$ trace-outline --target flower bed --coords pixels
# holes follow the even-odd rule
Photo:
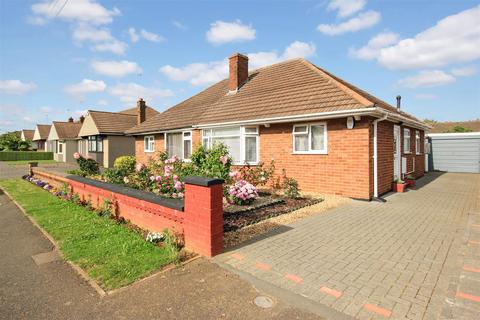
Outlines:
[[[224,209],[224,231],[227,232],[234,231],[270,218],[284,214],[309,206],[316,204],[323,201],[323,199],[307,198],[291,198],[271,195],[258,198],[248,206],[227,205]]]

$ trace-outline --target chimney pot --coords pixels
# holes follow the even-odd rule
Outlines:
[[[401,107],[401,97],[399,94],[396,98],[397,104],[397,111],[400,111]]]
[[[74,122],[73,116],[72,118],[71,116],[68,120],[68,122]]]
[[[229,89],[231,92],[235,92],[240,89],[242,85],[246,83],[248,79],[248,57],[245,55],[239,53],[235,53],[229,57]]]
[[[83,123],[85,119],[86,118],[82,115],[82,117],[81,115],[79,119],[80,123]]]
[[[140,98],[137,102],[137,124],[139,124],[143,123],[146,119],[146,105],[144,100],[142,99],[144,98]]]

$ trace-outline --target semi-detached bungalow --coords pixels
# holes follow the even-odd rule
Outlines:
[[[147,121],[125,132],[136,137],[136,157],[143,163],[162,150],[188,160],[195,145],[203,144],[207,147],[218,141],[227,145],[236,165],[266,163],[274,159],[278,175],[284,169],[287,175],[297,179],[302,190],[341,195],[363,199],[372,199],[391,190],[395,177],[401,178],[408,173],[420,178],[424,173],[424,133],[430,127],[423,122],[381,100],[303,59],[294,59],[251,71],[248,70],[248,57],[241,54],[233,54],[229,59],[229,78],[223,80]]]
[[[68,122],[53,121],[47,140],[47,151],[53,152],[54,160],[61,162],[75,162],[73,154],[78,151],[78,141],[79,139],[78,134],[82,125],[81,121],[75,122],[73,118],[69,118]]]
[[[86,115],[78,135],[82,138],[78,142],[78,150],[82,155],[90,157],[96,161],[105,168],[112,167],[116,158],[122,156],[135,154],[135,139],[131,136],[126,136],[124,132],[129,129],[155,116],[159,113],[152,108],[146,105],[144,100],[140,99],[137,103],[136,107],[118,112],[110,112],[89,110]]]
[[[32,139],[37,145],[37,150],[40,151],[47,151],[47,148],[46,141],[50,132],[51,126],[52,125],[41,124],[37,124],[34,132],[33,139]]]
[[[22,129],[21,132],[21,137],[20,137],[22,141],[30,141],[31,143],[31,149],[36,150],[37,148],[37,143],[34,141],[32,141],[33,139],[34,134],[35,130],[26,129]]]

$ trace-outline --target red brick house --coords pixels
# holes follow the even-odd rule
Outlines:
[[[260,162],[269,163],[273,158],[279,175],[284,168],[288,176],[297,179],[302,190],[341,195],[363,199],[371,199],[391,190],[394,176],[402,177],[409,172],[418,178],[424,174],[424,132],[429,128],[425,123],[335,76],[303,59],[294,59],[251,71],[248,70],[248,57],[236,53],[229,58],[230,75],[228,79],[223,80],[126,132],[136,137],[136,157],[143,163],[161,150],[188,159],[195,145],[202,143],[208,147],[218,141],[227,145],[236,164],[241,165],[247,163],[254,165]]]

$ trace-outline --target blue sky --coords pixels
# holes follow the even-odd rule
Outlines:
[[[251,69],[296,57],[303,57],[394,105],[396,95],[402,95],[402,108],[420,118],[432,118],[438,120],[466,120],[480,118],[480,6],[478,1],[377,1],[355,0],[293,1],[125,1],[75,0],[24,1],[0,0],[0,132],[24,128],[33,128],[35,124],[76,117],[87,109],[115,111],[134,106],[136,99],[143,96],[152,107],[163,110],[227,76],[226,57],[238,51],[249,55]]]

